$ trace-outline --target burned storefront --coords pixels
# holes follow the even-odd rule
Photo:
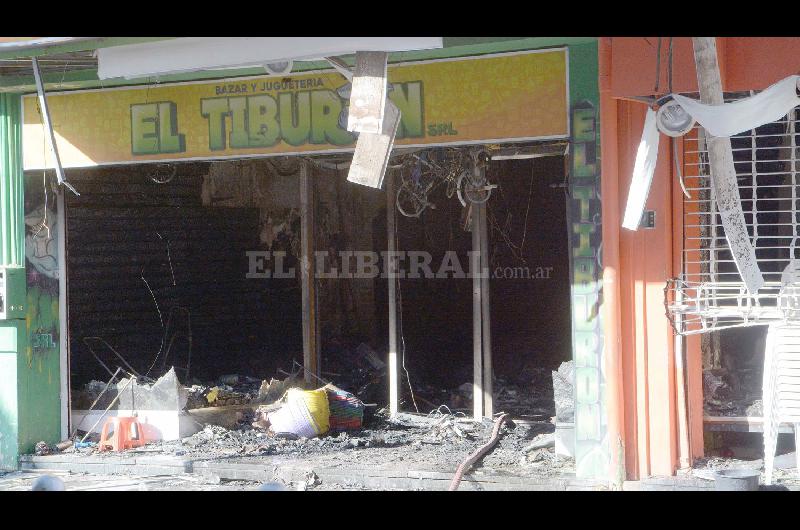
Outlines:
[[[595,44],[414,61],[388,61],[387,106],[400,112],[378,185],[355,184],[353,148],[366,137],[348,129],[355,81],[341,58],[286,74],[46,93],[63,174],[52,169],[43,109],[36,93],[22,97],[28,304],[38,309],[31,357],[61,383],[61,440],[93,441],[110,416],[136,416],[151,440],[180,453],[215,450],[207,440],[222,434],[241,454],[267,454],[264,427],[282,421],[276,403],[302,388],[310,411],[315,389],[328,389],[326,399],[372,434],[342,447],[411,445],[413,438],[380,426],[399,415],[407,422],[435,422],[424,431],[440,442],[448,436],[484,443],[493,419],[504,414],[520,428],[509,443],[526,446],[556,430],[558,452],[581,477],[604,478],[607,470],[598,285],[600,236]],[[330,435],[315,443],[335,447],[350,418],[330,416]],[[47,347],[61,359],[48,368]]]

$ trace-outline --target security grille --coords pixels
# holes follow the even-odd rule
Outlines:
[[[747,227],[766,284],[754,295],[749,294],[734,262],[723,228],[711,186],[704,131],[698,126],[684,138],[683,186],[690,196],[683,199],[684,227],[681,276],[667,282],[666,295],[667,314],[679,334],[687,335],[722,329],[767,324],[772,321],[798,318],[800,303],[800,281],[798,254],[798,215],[800,208],[798,193],[798,145],[800,141],[797,108],[780,120],[732,137],[731,141],[741,201]],[[733,95],[726,100],[738,99],[744,95]]]

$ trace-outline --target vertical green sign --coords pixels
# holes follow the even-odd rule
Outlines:
[[[602,230],[600,192],[600,158],[598,70],[597,65],[597,43],[569,47],[570,124],[571,137],[570,198],[568,202],[572,306],[573,357],[575,364],[575,449],[576,475],[580,478],[608,479],[609,465],[603,347],[603,333],[601,320],[602,286],[602,269],[601,262]]]

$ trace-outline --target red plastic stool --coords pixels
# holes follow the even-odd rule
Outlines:
[[[136,417],[128,416],[111,417],[104,423],[98,447],[101,452],[111,449],[115,451],[119,451],[144,445],[146,442],[145,434],[141,424]],[[113,427],[113,431],[109,437],[109,428]]]

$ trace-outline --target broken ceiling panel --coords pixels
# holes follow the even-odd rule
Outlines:
[[[381,189],[386,169],[393,145],[400,119],[400,111],[391,101],[387,100],[382,132],[378,134],[366,133],[361,133],[358,138],[347,180],[358,184]]]
[[[384,52],[357,52],[356,57],[356,63],[352,83],[347,129],[352,132],[379,134],[383,129],[384,110],[386,105],[387,87],[387,62],[388,54]]]

